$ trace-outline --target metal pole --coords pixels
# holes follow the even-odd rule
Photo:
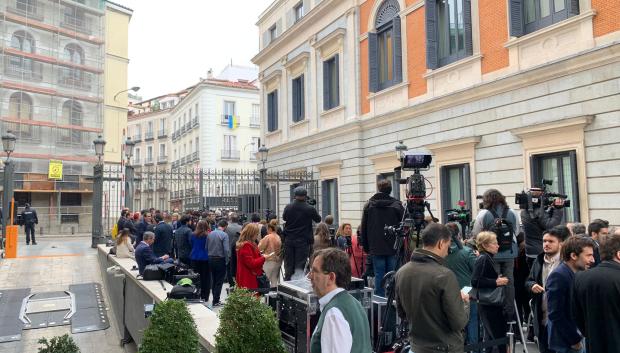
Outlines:
[[[6,237],[6,229],[7,225],[10,225],[11,214],[11,207],[10,203],[14,195],[14,165],[12,161],[6,160],[4,166],[3,187],[2,216],[3,214],[2,240],[0,244],[3,244]],[[0,245],[1,249],[4,245]]]
[[[204,173],[203,169],[199,169],[198,171],[199,175],[199,204],[200,202],[198,209],[202,212],[204,209],[205,201],[204,203],[205,198],[204,187]]]
[[[133,210],[134,183],[134,170],[133,166],[132,166],[127,163],[125,166],[125,178],[126,182],[125,193],[125,198],[124,202],[126,207],[130,210]]]
[[[394,168],[394,180],[393,191],[394,197],[395,199],[400,201],[400,180],[402,175],[402,171],[401,167],[396,167],[398,168]]]
[[[267,169],[263,167],[259,170],[260,174],[259,176],[260,190],[259,208],[261,217],[261,219],[264,214],[266,204],[265,195],[265,187],[266,175]]]
[[[93,169],[93,186],[92,221],[92,240],[91,247],[96,248],[98,244],[105,244],[105,236],[103,235],[102,218],[103,196],[103,164],[96,164]]]

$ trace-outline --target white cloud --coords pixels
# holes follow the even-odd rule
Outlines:
[[[255,25],[261,12],[265,10],[273,0],[226,0],[222,1],[208,0],[118,0],[117,2],[134,10],[129,29],[129,79],[128,86],[141,86],[139,93],[144,99],[180,90],[196,83],[200,77],[205,77],[209,67],[217,74],[232,61],[236,65],[252,65],[251,58],[257,53],[259,40],[258,29]]]

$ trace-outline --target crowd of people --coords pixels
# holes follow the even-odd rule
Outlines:
[[[398,314],[409,323],[409,339],[412,352],[463,352],[466,344],[474,351],[507,352],[509,322],[531,323],[527,338],[516,325],[512,330],[521,341],[536,340],[540,353],[587,352],[594,353],[617,352],[620,345],[620,260],[620,229],[611,229],[607,221],[596,219],[587,226],[580,223],[564,223],[563,199],[556,199],[552,205],[519,211],[510,208],[501,192],[492,188],[484,193],[481,209],[468,233],[463,223],[439,224],[428,218],[419,238],[419,248],[408,244],[412,254],[408,262],[399,267],[395,246],[395,236],[385,231],[385,226],[396,226],[402,221],[405,210],[401,202],[390,196],[393,188],[388,180],[377,182],[377,191],[364,206],[360,224],[355,235],[350,223],[335,224],[333,216],[321,217],[307,199],[307,192],[302,186],[294,189],[294,200],[284,208],[282,215],[283,228],[274,214],[264,219],[254,213],[246,223],[234,212],[191,211],[166,213],[151,209],[135,214],[125,210],[118,222],[117,256],[136,258],[140,274],[148,264],[176,261],[192,267],[201,277],[201,298],[207,301],[212,294],[213,306],[220,305],[222,285],[226,281],[232,286],[253,289],[261,288],[263,274],[271,287],[276,287],[282,277],[286,281],[308,277],[319,300],[321,314],[311,342],[312,352],[370,352],[368,321],[365,310],[345,290],[353,274],[363,277],[379,296],[388,296],[384,275],[395,271],[393,290]],[[367,257],[360,272],[354,254],[360,248]],[[491,342],[492,347],[480,347],[479,342]]]

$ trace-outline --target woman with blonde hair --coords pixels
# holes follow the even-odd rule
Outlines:
[[[352,227],[350,223],[344,223],[339,226],[339,227],[336,233],[337,244],[340,249],[345,250],[351,246],[352,244]]]
[[[273,254],[273,257],[265,261],[263,268],[270,282],[271,287],[277,286],[279,282],[279,271],[281,264],[280,254],[282,243],[280,237],[277,233],[277,220],[273,219],[266,225],[268,234],[260,240],[258,247],[262,254]]]
[[[237,274],[236,272],[237,285],[239,288],[258,289],[258,285],[257,276],[263,275],[263,266],[266,260],[272,258],[275,254],[264,256],[260,254],[256,241],[260,233],[260,223],[247,223],[240,233],[240,237],[236,244],[237,264]]]
[[[495,232],[483,231],[476,236],[476,242],[480,255],[476,260],[471,282],[473,288],[479,293],[481,289],[485,291],[493,290],[508,284],[508,278],[504,277],[497,273],[494,256],[498,252],[499,247]],[[508,329],[503,311],[503,303],[497,303],[494,305],[490,303],[483,303],[478,295],[479,303],[479,314],[486,334],[491,340],[498,339],[505,337]],[[499,353],[506,353],[506,347],[504,344],[498,347]]]
[[[329,229],[326,223],[321,222],[317,226],[314,237],[314,243],[312,251],[313,253],[320,250],[333,246],[332,242],[331,242]]]
[[[131,244],[130,233],[129,229],[124,228],[116,238],[116,256],[119,258],[130,258],[135,259],[134,246]]]

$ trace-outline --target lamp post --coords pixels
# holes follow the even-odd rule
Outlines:
[[[136,86],[135,86],[128,89],[117,92],[113,98],[114,102],[115,101],[119,94],[130,91],[136,92],[140,90],[140,87]]]
[[[6,239],[6,230],[11,218],[11,201],[14,195],[14,165],[10,160],[10,155],[15,149],[17,137],[9,130],[1,137],[4,152],[8,155],[4,163],[3,188],[3,198],[2,202],[3,212],[2,211],[3,218],[2,239],[0,243],[4,245],[4,239]],[[0,247],[4,247],[1,244]]]
[[[402,162],[404,157],[404,153],[407,151],[408,147],[404,144],[402,140],[395,146],[396,155],[397,153],[397,158],[400,163],[398,167],[394,168],[394,183],[397,185],[393,185],[393,189],[395,190],[394,195],[395,199],[400,200],[400,180],[402,176]]]
[[[135,146],[135,142],[130,139],[132,138],[128,137],[127,138],[124,145],[124,153],[126,157],[125,172],[125,201],[124,199],[125,206],[131,210],[133,206],[134,180],[134,169],[130,161],[133,154],[133,150]]]
[[[103,163],[102,158],[104,154],[104,149],[106,142],[100,134],[93,142],[96,156],[99,158],[93,169],[93,194],[92,217],[92,240],[91,247],[96,248],[98,244],[102,244],[105,243],[105,236],[103,235],[102,220],[103,173]]]
[[[262,216],[266,208],[266,191],[265,193],[266,174],[267,170],[266,165],[269,149],[264,146],[264,144],[257,150],[258,159],[261,163],[261,168],[259,169],[260,195],[259,203],[261,214]]]

